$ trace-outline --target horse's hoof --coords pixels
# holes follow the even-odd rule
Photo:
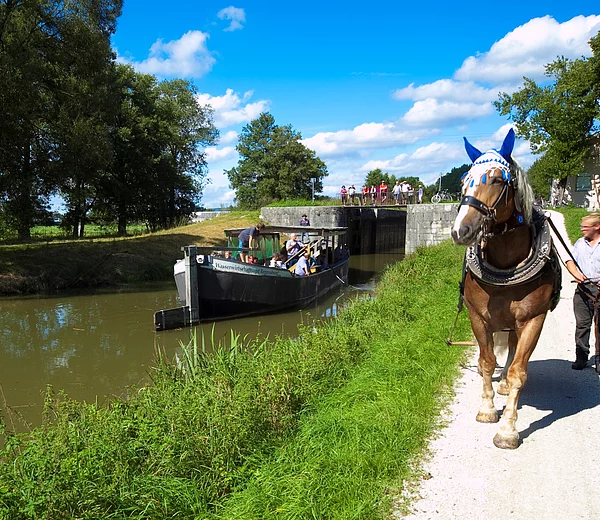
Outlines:
[[[519,438],[518,434],[507,436],[500,436],[500,434],[496,434],[493,440],[494,445],[499,448],[504,449],[514,449],[518,448],[519,444]]]
[[[499,421],[499,417],[497,411],[492,411],[494,412],[479,412],[476,417],[476,421],[478,422],[485,423],[495,423]]]
[[[506,380],[501,380],[498,385],[497,390],[497,394],[502,395],[508,395],[509,393],[509,386]]]

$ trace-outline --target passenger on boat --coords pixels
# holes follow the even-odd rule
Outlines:
[[[310,253],[306,251],[300,258],[296,264],[295,272],[296,276],[305,276],[310,274],[310,269],[309,265]]]
[[[224,258],[226,259],[230,259],[232,258],[232,254],[231,251],[225,251],[224,254]]]
[[[290,239],[286,243],[286,247],[287,257],[290,258],[300,251],[302,245],[297,239],[296,233],[290,233]]]
[[[245,229],[238,235],[239,245],[240,248],[248,249],[249,248],[257,248],[259,244],[260,231],[266,226],[261,222],[255,226],[251,226]],[[249,259],[248,251],[240,251],[239,257],[242,262],[248,263]]]

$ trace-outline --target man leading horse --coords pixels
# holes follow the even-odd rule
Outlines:
[[[581,227],[582,237],[575,242],[572,253],[573,258],[567,260],[566,267],[578,284],[573,297],[573,306],[576,323],[575,338],[576,358],[571,367],[575,370],[583,370],[587,365],[590,352],[589,340],[591,327],[598,310],[597,305],[598,292],[600,285],[600,213],[591,213],[582,218]],[[599,371],[599,352],[596,351],[596,371]],[[596,327],[596,337],[599,331]]]

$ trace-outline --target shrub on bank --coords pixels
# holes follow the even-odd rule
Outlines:
[[[0,457],[0,518],[291,518],[312,516],[320,518],[375,518],[385,506],[382,500],[408,473],[408,461],[419,453],[437,423],[438,413],[452,384],[462,352],[443,343],[455,317],[462,251],[448,243],[419,252],[388,270],[379,285],[376,299],[354,302],[335,319],[320,326],[302,327],[296,340],[257,341],[247,344],[235,336],[230,350],[219,348],[212,354],[202,354],[202,348],[191,343],[179,363],[158,363],[151,385],[131,392],[129,399],[116,399],[104,407],[72,401],[63,395],[48,394],[45,408],[46,424],[27,435],[8,435]],[[463,340],[469,329],[463,314],[456,335]]]

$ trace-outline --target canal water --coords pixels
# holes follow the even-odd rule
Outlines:
[[[40,422],[43,396],[48,384],[56,391],[63,390],[74,399],[102,403],[112,395],[123,396],[129,386],[145,384],[156,361],[156,349],[162,349],[170,360],[190,338],[193,328],[156,333],[153,329],[154,311],[180,306],[173,281],[120,291],[96,291],[89,293],[63,294],[51,297],[13,298],[0,298],[0,408],[8,426],[20,432]],[[353,256],[350,261],[349,285],[332,292],[326,299],[304,310],[277,314],[208,323],[196,327],[196,336],[226,341],[232,329],[243,337],[286,335],[296,336],[298,323],[335,317],[339,309],[355,298],[372,296],[377,282],[386,266],[402,260],[402,253]]]

